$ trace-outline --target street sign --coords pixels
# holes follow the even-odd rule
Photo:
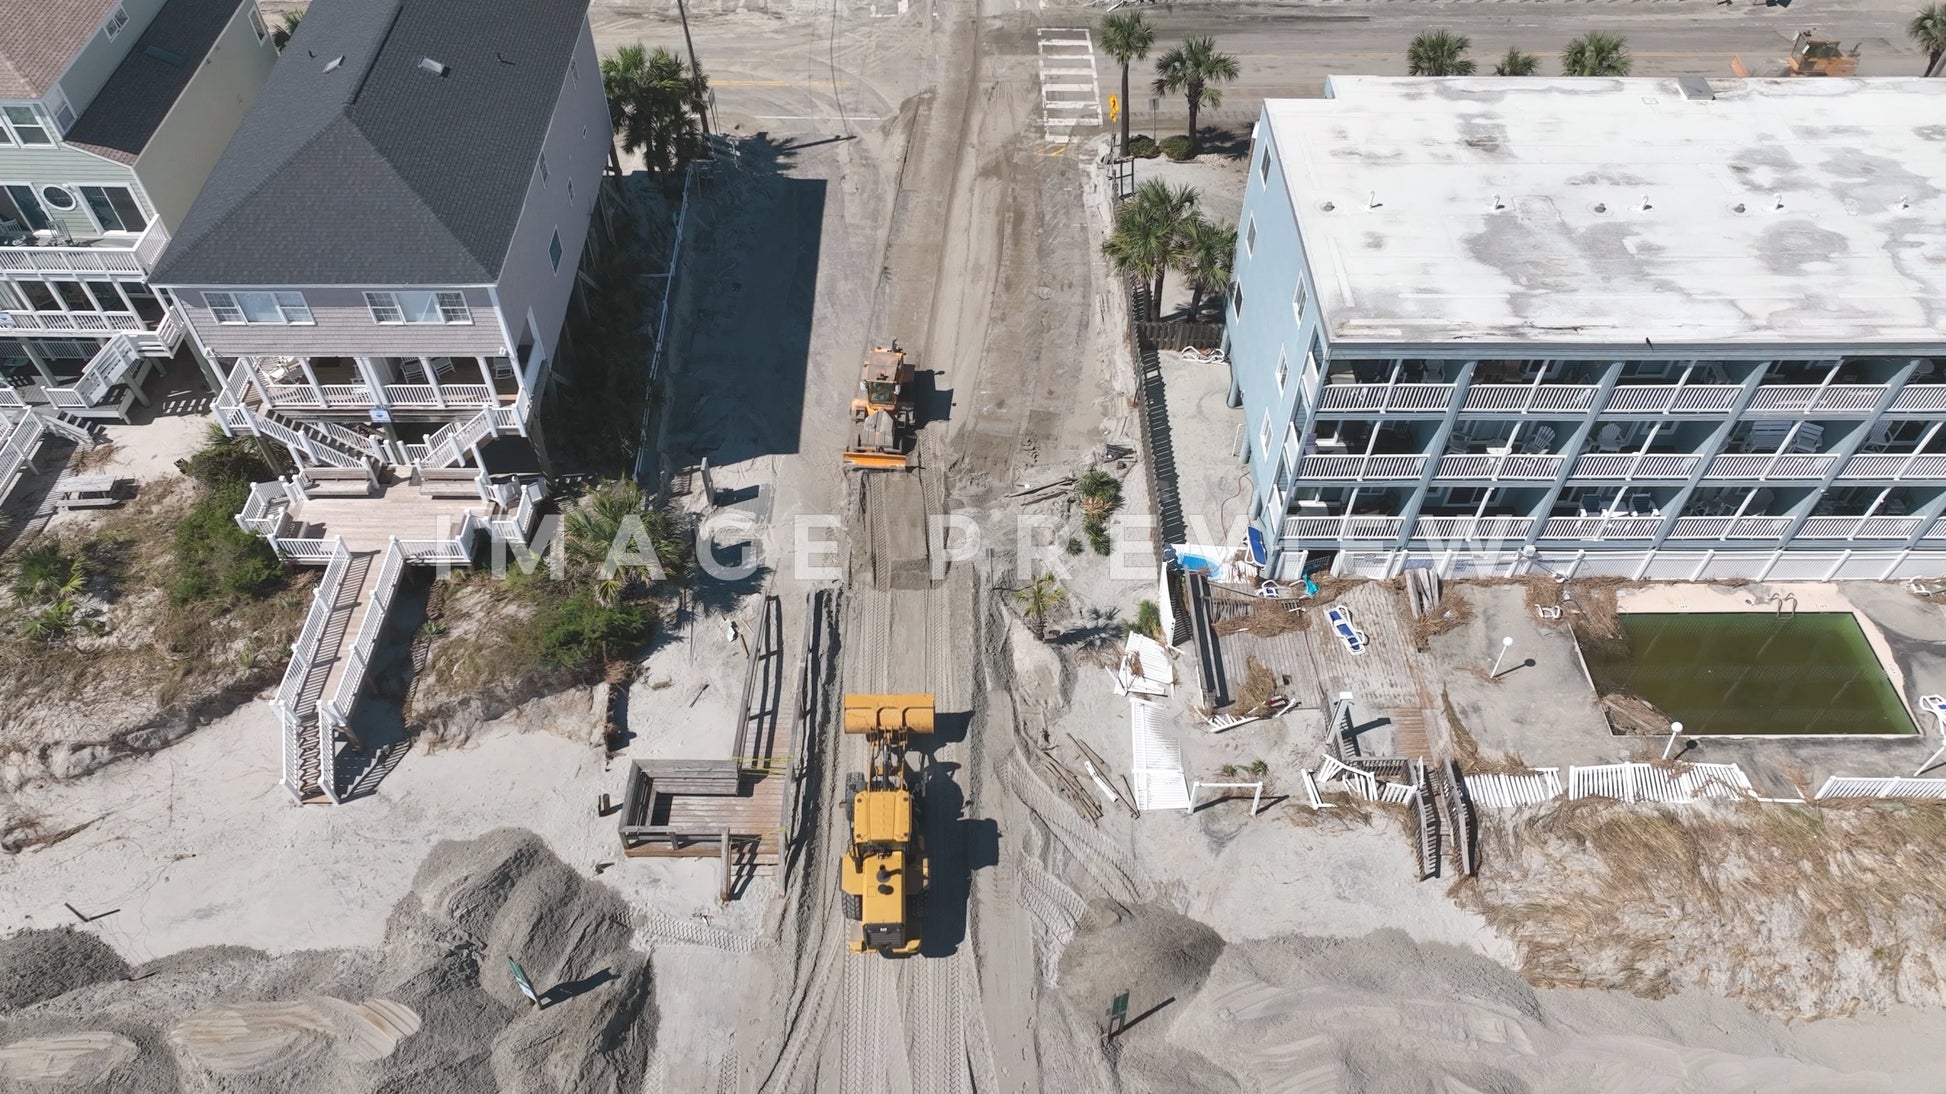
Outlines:
[[[1108,1035],[1112,1037],[1119,1033],[1126,1024],[1130,992],[1124,991],[1114,998],[1109,1014],[1109,1028]]]
[[[540,1004],[540,1000],[529,979],[517,961],[509,956],[508,963],[516,985],[523,995],[531,1001],[537,1008]]]

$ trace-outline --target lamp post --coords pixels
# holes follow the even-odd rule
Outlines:
[[[1663,760],[1669,760],[1676,741],[1683,731],[1683,724],[1678,721],[1672,721],[1670,725],[1670,733],[1662,755]]]
[[[1506,655],[1515,641],[1510,635],[1502,639],[1501,647],[1490,672],[1490,679],[1495,678],[1500,674],[1500,669]]]

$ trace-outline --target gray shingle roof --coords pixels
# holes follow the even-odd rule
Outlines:
[[[38,99],[52,87],[73,57],[101,28],[103,21],[119,0],[10,0],[0,4],[0,99]]]
[[[588,0],[315,0],[153,273],[154,283],[182,285],[476,284],[496,282],[586,13]],[[421,68],[427,56],[449,67],[444,77]]]
[[[242,0],[168,0],[64,139],[119,163],[134,163],[237,11]]]

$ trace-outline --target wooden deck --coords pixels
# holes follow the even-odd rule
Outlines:
[[[412,540],[453,539],[458,533],[464,513],[470,510],[483,520],[488,514],[485,501],[428,497],[417,487],[403,482],[387,487],[376,497],[315,497],[292,504],[289,513],[300,529],[288,538],[306,539],[342,536],[348,549],[355,552],[384,550],[392,536]]]
[[[622,814],[618,826],[624,854],[630,857],[721,857],[723,832],[729,833],[737,866],[774,866],[778,861],[783,810],[789,782],[788,775],[739,770],[734,761],[648,761],[631,763]],[[706,767],[722,776],[695,774]]]

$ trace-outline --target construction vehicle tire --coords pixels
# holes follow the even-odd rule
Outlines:
[[[841,893],[841,907],[844,918],[851,921],[862,921],[862,894]]]
[[[845,776],[844,789],[844,811],[848,824],[853,821],[854,808],[857,795],[866,789],[866,780],[863,774],[857,773],[849,773]]]

